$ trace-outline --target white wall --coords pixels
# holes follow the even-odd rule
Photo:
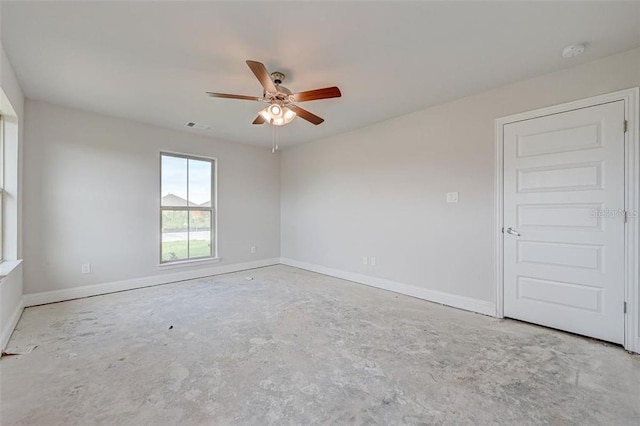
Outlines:
[[[22,312],[23,276],[23,271],[18,260],[22,255],[22,149],[24,98],[13,69],[5,52],[0,43],[0,111],[3,115],[4,135],[4,179],[3,234],[3,257],[10,261],[5,261],[0,267],[0,350],[4,348]]]
[[[471,298],[490,303],[495,301],[494,186],[495,148],[494,120],[499,117],[640,85],[640,48],[619,55],[500,88],[376,124],[359,130],[285,150],[281,160],[282,244],[281,251],[283,258],[344,272],[390,280],[422,289]],[[446,204],[445,193],[459,191],[460,203]],[[376,256],[377,266],[363,266],[361,256]]]
[[[176,269],[159,268],[159,152],[167,151],[218,158],[218,218],[220,266],[279,257],[280,229],[279,155],[274,155],[267,149],[217,140],[188,133],[169,130],[122,119],[62,107],[29,99],[26,103],[25,154],[25,266],[25,294],[29,294],[165,275],[175,279]],[[92,264],[92,274],[81,274],[82,263]],[[181,269],[191,271],[204,266],[192,265]],[[257,245],[257,254],[250,254],[250,245]]]

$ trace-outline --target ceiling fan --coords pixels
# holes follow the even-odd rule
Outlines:
[[[324,119],[296,105],[296,103],[331,98],[341,97],[341,92],[337,86],[301,92],[293,93],[281,84],[285,77],[280,71],[269,74],[264,64],[256,61],[247,60],[246,62],[263,87],[263,97],[206,92],[210,97],[256,101],[268,103],[267,107],[260,111],[253,124],[269,123],[277,126],[281,126],[290,123],[297,115],[315,125],[321,124]]]

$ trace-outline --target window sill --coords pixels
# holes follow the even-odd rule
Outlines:
[[[0,263],[0,282],[21,264],[24,261],[21,259],[19,260],[5,260]]]
[[[169,269],[182,268],[192,266],[204,265],[218,263],[223,259],[216,257],[214,258],[194,259],[190,260],[186,260],[164,263],[158,265],[158,269]]]

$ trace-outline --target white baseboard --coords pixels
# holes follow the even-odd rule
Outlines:
[[[23,298],[24,306],[27,307],[105,294],[171,283],[181,281],[206,277],[275,265],[279,264],[279,258],[274,258],[242,263],[216,266],[166,274],[84,286],[29,294],[25,294]]]
[[[496,316],[495,304],[485,301],[422,288],[385,279],[339,270],[286,258],[274,258],[237,264],[216,266],[167,274],[105,283],[37,293],[25,294],[23,298],[23,306],[27,307],[128,290],[165,284],[210,276],[275,265],[282,264],[386,290],[490,316]]]
[[[422,288],[389,280],[330,268],[318,265],[311,264],[287,258],[280,258],[280,263],[287,265],[354,282],[402,294],[453,307],[486,315],[491,316],[496,316],[496,311],[495,304],[490,302],[451,294]]]
[[[4,351],[17,324],[21,316],[24,309],[24,302],[23,297],[19,303],[14,310],[7,324],[5,324],[0,337],[0,351]]]

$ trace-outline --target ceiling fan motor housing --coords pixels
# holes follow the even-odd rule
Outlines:
[[[284,73],[276,71],[271,73],[270,75],[276,87],[277,91],[271,100],[276,100],[282,102],[291,101],[289,98],[293,93],[287,88],[281,85],[285,78],[286,77]]]
[[[285,74],[276,71],[271,73],[271,77],[275,84],[278,85],[282,83],[282,80],[283,82],[285,78]]]

